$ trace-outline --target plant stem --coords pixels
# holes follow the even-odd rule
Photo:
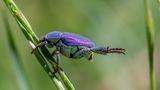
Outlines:
[[[151,9],[149,4],[149,0],[144,0],[144,4],[145,18],[146,22],[145,20],[146,24],[146,32],[148,43],[148,50],[149,62],[149,66],[150,80],[150,90],[155,90],[155,85],[156,87],[155,82],[155,78],[154,63],[154,25]]]
[[[31,46],[33,50],[35,48],[34,44],[37,44],[39,40],[36,35],[33,31],[29,23],[23,14],[13,1],[14,0],[4,0],[5,3],[8,8],[14,17],[18,24],[21,30],[27,39],[28,41],[29,39],[29,43]],[[62,90],[64,90],[63,84],[60,81],[54,73],[53,75],[56,66],[52,63],[49,62],[52,62],[50,61],[55,62],[54,58],[52,56],[49,52],[45,47],[41,47],[39,51],[39,49],[35,51],[35,55],[37,58],[39,62],[44,69],[51,79],[52,80],[53,80],[57,88],[57,89]],[[74,86],[73,85],[68,78],[65,73],[61,70],[57,72],[60,72],[58,73],[61,79],[64,83],[64,84],[68,90],[75,90]]]
[[[63,85],[57,76],[54,74],[52,73],[54,72],[53,69],[49,63],[43,55],[40,55],[42,54],[38,51],[34,51],[36,52],[34,53],[37,59],[43,68],[47,73],[51,79],[54,83],[57,89],[60,90],[65,90],[64,86]],[[30,40],[29,43],[32,49],[36,48],[35,47],[35,46]]]

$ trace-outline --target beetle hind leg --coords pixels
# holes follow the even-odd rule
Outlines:
[[[105,55],[109,53],[114,53],[125,54],[125,49],[121,48],[112,48],[106,47],[108,48],[104,47],[95,47],[91,49],[92,51],[96,53]]]
[[[92,50],[91,52],[90,48],[84,48],[80,50],[73,54],[72,55],[71,59],[72,58],[79,58],[86,57],[89,61],[92,60]]]

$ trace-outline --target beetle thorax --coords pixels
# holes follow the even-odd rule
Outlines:
[[[47,34],[47,35],[44,36],[44,40],[46,41],[46,46],[50,48],[51,48],[57,44],[59,42],[60,38],[58,38],[52,37]]]
[[[61,39],[62,33],[63,32],[54,31],[56,32],[51,32],[45,35],[45,39],[50,42],[55,43],[59,40]]]

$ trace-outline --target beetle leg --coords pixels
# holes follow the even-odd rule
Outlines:
[[[54,58],[54,55],[56,59],[56,63],[59,64],[60,56],[60,50],[59,52],[60,48],[58,47],[57,46],[56,50],[54,50],[51,54]]]
[[[55,51],[56,61],[57,65],[59,65],[60,55],[59,51]]]
[[[63,71],[63,69],[58,65],[56,65],[58,64],[54,62],[50,60],[48,61],[51,63],[54,70],[55,71],[51,73],[55,75],[59,70]]]
[[[39,47],[46,45],[47,41],[42,41],[38,44],[37,45],[32,51],[31,54],[33,54],[38,48]]]
[[[54,73],[56,73],[61,69],[62,70],[59,65],[60,55],[60,50],[59,52],[60,48],[58,47],[57,46],[56,50],[53,51],[52,55],[55,56],[56,60],[56,68]]]
[[[73,54],[71,58],[80,58],[85,56],[89,54],[90,52],[91,54],[91,52],[90,48],[85,48],[83,49],[82,49]],[[91,59],[90,57],[89,59]]]
[[[125,54],[125,49],[121,48],[112,48],[106,47],[108,48],[104,47],[95,47],[90,49],[92,50],[92,51],[96,53],[106,55],[108,53],[114,53]]]

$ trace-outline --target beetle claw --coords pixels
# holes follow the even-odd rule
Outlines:
[[[41,47],[38,45],[34,48],[33,49],[31,52],[32,55],[38,48],[39,47]]]
[[[63,69],[58,65],[57,64],[55,69],[54,67],[54,72],[53,73],[54,75],[60,71],[63,71]]]
[[[126,50],[122,48],[111,48],[109,49],[108,47],[108,53],[115,53],[124,54],[125,56],[125,52]]]
[[[32,55],[39,47],[45,46],[47,42],[43,40],[44,41],[40,41],[40,44],[39,42],[35,48],[33,48],[33,50],[31,52]]]

